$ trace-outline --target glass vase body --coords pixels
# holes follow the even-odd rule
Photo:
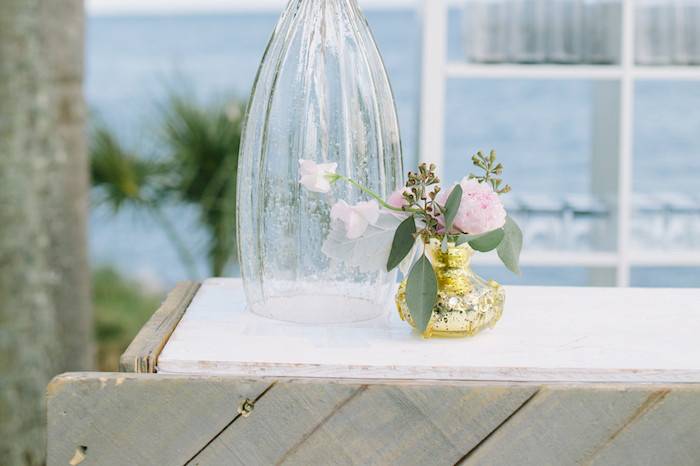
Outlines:
[[[505,299],[505,290],[493,280],[486,281],[473,272],[470,266],[470,261],[473,251],[468,244],[457,246],[450,243],[444,252],[441,248],[441,243],[437,240],[431,240],[426,246],[426,254],[431,262],[437,278],[438,290],[437,300],[427,327],[423,333],[423,337],[455,337],[472,336],[486,328],[493,327],[502,315]],[[400,317],[415,328],[415,324],[406,301],[406,280],[404,280],[397,291],[396,302]]]
[[[329,193],[310,192],[299,184],[299,159],[309,159],[319,163],[336,163],[338,173],[352,178],[385,198],[402,184],[402,161],[398,121],[392,92],[384,66],[366,20],[354,0],[290,0],[276,27],[259,68],[247,112],[238,167],[237,216],[238,248],[242,277],[249,310],[263,316],[288,321],[311,323],[335,323],[367,320],[385,313],[396,274],[380,271],[364,273],[325,256],[321,249],[330,227],[330,207],[340,198],[351,204],[368,199],[359,190],[342,181],[335,183]]]

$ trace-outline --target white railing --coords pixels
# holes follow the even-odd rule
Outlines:
[[[592,197],[607,200],[612,207],[610,226],[615,233],[616,241],[612,250],[602,245],[599,251],[524,252],[521,263],[526,266],[546,266],[603,267],[616,270],[614,283],[620,286],[629,286],[631,266],[689,267],[700,266],[700,248],[694,252],[648,252],[631,248],[632,224],[632,180],[635,83],[639,80],[700,80],[700,67],[666,66],[645,66],[635,64],[634,48],[635,34],[635,0],[623,0],[619,26],[621,31],[619,63],[610,65],[578,64],[490,64],[448,61],[447,27],[448,23],[448,0],[422,0],[422,67],[419,160],[444,165],[445,83],[447,79],[515,79],[590,80],[593,86],[591,151]],[[487,256],[482,261],[489,264],[493,259]]]

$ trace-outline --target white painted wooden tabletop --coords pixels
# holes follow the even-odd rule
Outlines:
[[[700,382],[700,289],[669,290],[665,289],[508,287],[504,315],[496,327],[471,338],[423,340],[401,321],[393,308],[386,318],[353,325],[315,326],[284,323],[256,316],[246,311],[243,291],[239,279],[211,279],[205,281],[158,359],[158,372],[213,375],[411,379],[590,382]]]

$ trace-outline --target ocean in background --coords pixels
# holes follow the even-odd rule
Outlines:
[[[270,13],[238,13],[213,15],[93,17],[88,18],[86,94],[92,117],[112,126],[129,148],[145,154],[158,152],[158,111],[169,91],[187,92],[204,104],[232,98],[247,99],[261,56],[278,16]],[[570,193],[588,194],[592,178],[589,170],[591,119],[591,85],[586,81],[449,80],[447,87],[447,113],[445,133],[447,182],[470,170],[470,156],[475,150],[496,148],[506,167],[507,180],[520,193],[532,193],[558,199]],[[645,193],[680,192],[700,201],[700,82],[668,82],[640,82],[637,87],[634,168],[633,184],[635,191]],[[91,213],[90,250],[95,264],[112,264],[125,273],[159,289],[188,277],[159,229],[138,212],[125,210],[116,215],[99,205]],[[401,125],[405,166],[415,165],[418,120],[420,28],[418,16],[410,10],[367,11],[368,18],[385,61],[393,86]],[[580,285],[588,283],[588,270],[581,268],[528,268],[522,278],[510,277],[499,269],[488,267],[485,272],[506,283]],[[633,284],[643,286],[700,286],[700,269],[638,269],[633,271]],[[195,249],[203,243],[203,232],[197,228],[195,213],[183,206],[172,206],[167,210]],[[451,60],[463,57],[459,10],[450,14],[449,48]],[[205,262],[199,262],[200,276],[206,276]]]

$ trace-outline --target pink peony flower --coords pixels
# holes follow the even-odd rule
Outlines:
[[[405,187],[395,191],[391,194],[387,200],[387,204],[395,208],[399,209],[404,207],[408,204],[403,196],[404,192],[410,192],[410,190]]]
[[[464,178],[460,183],[463,193],[459,209],[453,223],[452,233],[482,234],[503,227],[506,219],[506,212],[498,194],[494,191],[489,183],[481,183],[474,179]],[[448,191],[441,192],[438,196],[438,202],[443,206],[453,188]]]
[[[348,239],[356,239],[363,235],[370,224],[375,224],[379,217],[379,206],[376,200],[361,202],[355,205],[348,205],[345,201],[341,200],[332,206],[330,214],[332,220],[339,220],[344,223],[346,231],[346,235]]]

